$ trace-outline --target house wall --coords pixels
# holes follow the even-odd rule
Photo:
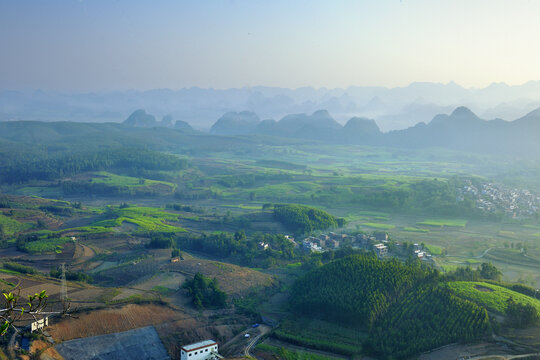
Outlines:
[[[199,349],[186,352],[185,351],[181,349],[181,360],[203,360],[210,356],[212,352],[217,353],[218,351],[218,346],[216,345],[211,345],[206,347]]]

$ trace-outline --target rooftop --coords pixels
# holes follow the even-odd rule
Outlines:
[[[191,351],[197,349],[206,347],[217,344],[215,341],[211,340],[206,340],[199,342],[183,346],[182,347],[183,350],[186,351]]]

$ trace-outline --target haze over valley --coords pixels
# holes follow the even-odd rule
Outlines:
[[[539,359],[540,349],[540,83],[537,16],[540,3],[528,1],[280,1],[185,2],[181,1],[51,1],[10,2],[0,5],[0,255],[0,359],[178,359],[182,360],[465,359]]]

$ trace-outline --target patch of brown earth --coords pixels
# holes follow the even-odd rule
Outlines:
[[[476,284],[475,289],[482,292],[494,292],[494,290],[490,288],[479,285],[477,285]]]

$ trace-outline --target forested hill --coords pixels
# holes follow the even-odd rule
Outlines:
[[[291,306],[297,314],[340,322],[369,330],[369,337],[365,345],[376,355],[385,357],[402,358],[423,351],[457,341],[476,339],[487,334],[490,327],[487,311],[473,302],[460,298],[446,286],[435,270],[422,266],[419,262],[402,263],[395,259],[382,261],[370,255],[353,255],[330,263],[310,272],[294,284],[290,298]]]
[[[290,230],[298,234],[303,234],[310,233],[315,230],[323,230],[331,228],[342,227],[345,223],[344,219],[334,217],[330,214],[322,210],[304,205],[292,204],[276,204],[274,207],[274,216],[276,220],[282,223]]]

